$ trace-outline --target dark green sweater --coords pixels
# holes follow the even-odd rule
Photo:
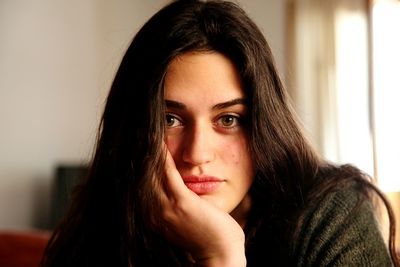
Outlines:
[[[363,198],[361,194],[353,187],[329,194],[323,201],[310,208],[310,210],[306,215],[298,238],[294,243],[294,252],[292,260],[295,266],[361,266],[365,267],[370,266],[377,266],[381,267],[392,266],[391,260],[388,251],[381,234],[371,203],[367,200],[359,202],[358,200]]]

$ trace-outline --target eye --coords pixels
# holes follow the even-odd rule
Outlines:
[[[217,121],[217,125],[221,126],[224,128],[233,128],[239,125],[240,123],[240,119],[238,116],[234,115],[224,115],[220,117],[219,117]]]
[[[176,116],[172,114],[168,113],[167,113],[165,117],[165,123],[167,128],[172,128],[177,127],[182,125],[182,123],[180,119]]]

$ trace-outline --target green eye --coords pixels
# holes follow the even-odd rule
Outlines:
[[[231,128],[236,127],[239,123],[239,118],[235,116],[231,115],[225,115],[221,117],[220,117],[217,123],[223,127],[227,128]]]
[[[222,125],[225,126],[232,126],[235,122],[235,118],[233,117],[228,116],[221,118]]]
[[[165,119],[165,123],[168,128],[172,128],[175,127],[182,125],[181,121],[175,116],[171,114],[166,114]]]

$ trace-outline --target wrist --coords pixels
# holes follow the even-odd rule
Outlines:
[[[196,261],[196,262],[195,266],[202,267],[245,267],[246,265],[246,258],[244,254],[240,254],[236,253],[236,255],[229,255],[222,257],[213,257]]]
[[[213,260],[202,262],[196,263],[195,267],[196,266],[201,267],[245,267],[246,265],[246,260],[244,256],[244,259],[238,260],[240,261],[234,260],[227,260],[229,261],[222,260],[224,261],[217,260]]]
[[[229,249],[221,253],[213,253],[206,256],[200,257],[196,257],[195,262],[196,262],[195,266],[202,267],[245,267],[247,262],[245,254],[244,243],[240,244],[242,245],[230,246],[229,245]]]

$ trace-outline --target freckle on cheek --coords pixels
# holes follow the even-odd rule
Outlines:
[[[230,156],[230,162],[236,165],[240,164],[240,163],[242,156],[240,153],[241,152],[236,151],[235,146],[230,145],[226,145],[225,147],[224,145],[224,150],[228,157],[229,154]]]
[[[236,165],[240,163],[240,155],[238,154],[233,153],[231,154],[232,160]]]

